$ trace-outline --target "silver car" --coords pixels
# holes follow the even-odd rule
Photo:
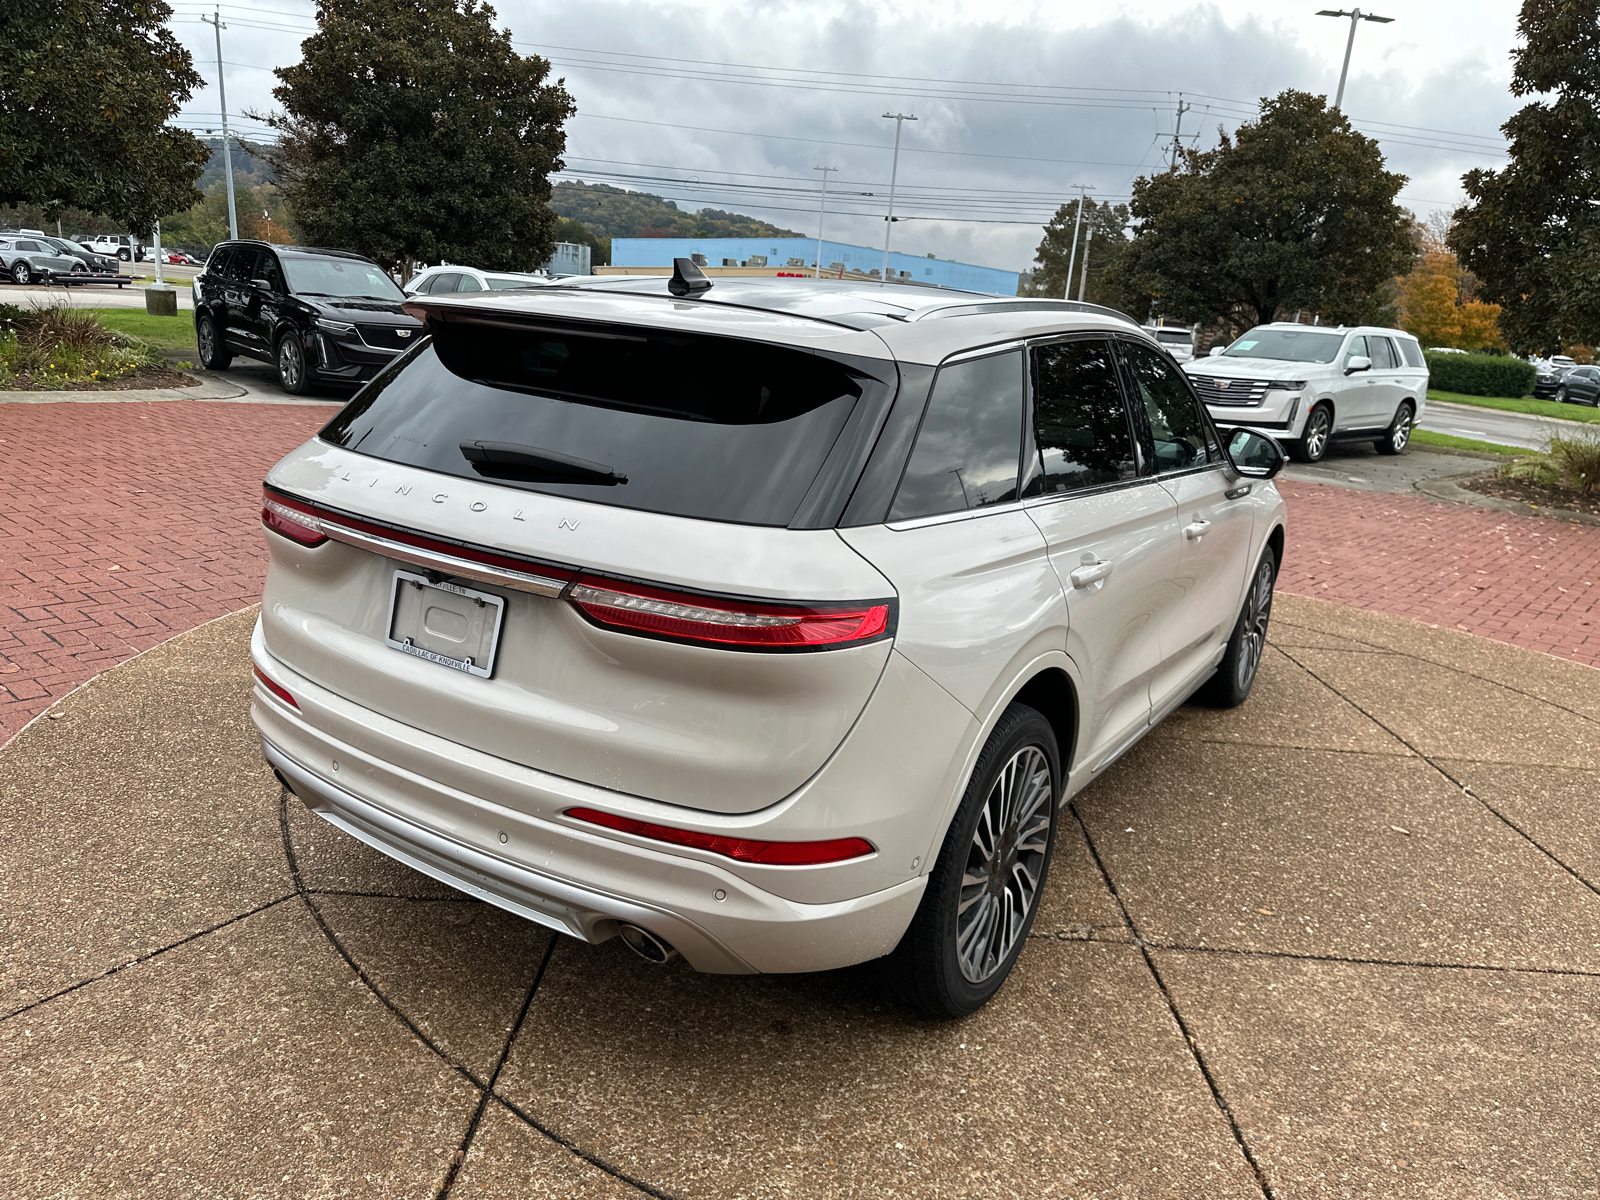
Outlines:
[[[1012,969],[1036,913],[1064,804],[1191,695],[1233,706],[1247,697],[1260,661],[1285,531],[1275,442],[1244,430],[1223,441],[1173,360],[1133,321],[1094,306],[821,280],[708,280],[682,259],[672,279],[591,280],[530,291],[412,299],[429,336],[366,386],[321,432],[270,471],[262,505],[272,560],[252,649],[257,679],[252,710],[270,765],[312,810],[355,838],[467,893],[593,944],[617,935],[645,957],[723,973],[816,971],[894,955],[909,999],[934,1014],[961,1016],[986,1002]]]
[[[57,249],[40,238],[22,235],[0,236],[0,262],[15,284],[26,285],[48,281],[52,276],[70,274],[79,259]]]

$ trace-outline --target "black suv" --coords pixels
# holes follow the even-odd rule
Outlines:
[[[421,323],[400,311],[405,296],[378,264],[359,255],[337,250],[242,241],[219,243],[193,282],[194,315],[199,359],[206,369],[225,370],[235,354],[244,354],[274,364],[282,387],[291,394],[302,394],[314,384],[358,384],[369,379],[421,337]]]

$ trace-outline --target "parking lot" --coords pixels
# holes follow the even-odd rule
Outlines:
[[[39,1194],[434,1195],[450,1176],[459,1195],[1592,1196],[1600,855],[1591,808],[1600,778],[1593,587],[1600,582],[1600,531],[1360,487],[1390,464],[1354,454],[1283,481],[1292,543],[1258,693],[1237,712],[1184,708],[1073,805],[1032,943],[997,1002],[961,1024],[923,1021],[887,1000],[875,967],[797,977],[706,977],[551,935],[400,868],[312,817],[265,770],[247,717],[248,639],[263,561],[254,508],[264,467],[326,420],[327,406],[186,402],[4,406],[3,630],[0,893],[8,942],[0,1014],[0,1057],[17,1126],[4,1151]],[[208,446],[204,471],[165,447]]]

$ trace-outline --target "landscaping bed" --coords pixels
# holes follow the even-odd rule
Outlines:
[[[1600,517],[1600,493],[1586,493],[1576,488],[1543,484],[1530,479],[1514,479],[1492,474],[1459,481],[1460,486],[1482,495],[1524,503],[1543,509],[1573,511]]]
[[[161,350],[138,336],[106,326],[92,311],[59,305],[26,308],[0,303],[0,391],[97,390],[181,386],[197,382],[168,367]]]

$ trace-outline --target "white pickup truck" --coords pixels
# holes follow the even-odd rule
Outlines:
[[[1182,365],[1217,425],[1255,430],[1279,440],[1297,462],[1321,461],[1335,441],[1370,441],[1381,454],[1403,454],[1427,399],[1428,371],[1417,338],[1400,330],[1375,327],[1323,327],[1276,322],[1255,327],[1226,347],[1213,348],[1209,357]]]

